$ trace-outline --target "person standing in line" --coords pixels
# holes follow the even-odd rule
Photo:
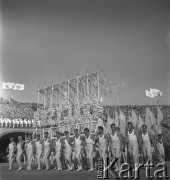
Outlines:
[[[10,142],[8,146],[7,150],[9,154],[9,170],[8,168],[9,171],[13,169],[13,163],[15,158],[16,144],[14,141],[14,139],[12,136],[10,139]]]
[[[135,130],[133,126],[132,122],[128,122],[128,128],[127,137],[127,141],[125,142],[128,142],[128,149],[130,154],[130,158],[132,159],[134,167],[135,167],[133,170],[134,171],[138,170],[135,168],[138,168],[134,165],[136,164],[140,161],[138,159],[139,149],[141,146],[140,138],[138,134]]]
[[[81,156],[82,143],[82,139],[78,132],[78,129],[74,129],[75,136],[74,137],[74,143],[75,153],[74,151],[75,155],[74,153],[75,157],[76,161],[77,159],[77,165],[78,169],[75,171],[82,171],[82,167]]]
[[[98,129],[98,133],[96,139],[98,142],[98,150],[100,155],[100,159],[101,158],[105,159],[107,157],[108,149],[108,138],[107,134],[104,133],[104,130],[102,126],[99,126]]]
[[[37,164],[38,166],[37,171],[40,171],[41,169],[41,160],[43,148],[43,144],[41,140],[40,139],[40,135],[39,134],[37,135],[36,136],[35,148],[36,154]]]
[[[72,146],[72,141],[73,141],[71,137],[69,137],[69,132],[67,131],[64,132],[65,136],[64,142],[65,148],[65,156],[68,167],[68,171],[72,171],[74,167],[74,165],[71,159],[72,152],[72,148],[71,144]]]
[[[156,139],[157,143],[157,147],[159,155],[159,160],[161,163],[165,163],[165,156],[164,147],[163,143],[162,134],[158,134],[157,137],[157,141]]]
[[[34,142],[32,140],[31,136],[28,136],[27,139],[27,141],[25,145],[25,149],[27,157],[27,169],[28,171],[32,170],[31,167],[33,155],[34,147]]]
[[[52,146],[51,141],[51,139],[47,136],[49,135],[48,132],[46,132],[44,133],[43,148],[43,155],[45,163],[46,169],[44,170],[48,171],[50,169],[49,160],[50,155]]]
[[[93,159],[93,154],[94,146],[93,148],[94,144],[94,136],[91,134],[90,136],[89,130],[90,129],[86,128],[84,130],[85,137],[85,141],[84,145],[86,150],[87,160],[90,167],[90,169],[88,171],[90,172],[94,170]]]
[[[116,131],[116,126],[114,123],[110,125],[112,132],[110,133],[108,138],[109,138],[110,149],[112,156],[114,160],[117,158],[118,158],[118,160],[116,164],[116,168],[115,171],[120,171],[120,159],[122,158],[120,158],[122,147],[122,143],[121,139],[120,132]]]
[[[19,168],[16,170],[22,170],[21,162],[21,158],[23,153],[23,146],[24,144],[23,143],[22,136],[18,136],[19,143],[18,141],[17,146],[17,157],[16,157]]]
[[[60,158],[61,158],[61,153],[62,149],[61,149],[63,145],[63,140],[61,138],[60,132],[57,131],[56,134],[56,139],[54,139],[53,144],[55,148],[55,158],[57,165],[58,166],[53,169],[58,169],[56,170],[60,171],[62,170],[62,166]]]
[[[147,160],[148,159],[149,159],[151,164],[152,164],[152,148],[151,144],[153,144],[153,142],[150,134],[147,130],[147,125],[143,124],[145,125],[142,125],[142,149],[144,157],[145,163]]]

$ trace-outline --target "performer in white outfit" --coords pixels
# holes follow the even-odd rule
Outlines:
[[[44,134],[43,149],[44,149],[43,154],[44,159],[46,168],[45,170],[48,171],[50,169],[49,164],[49,159],[51,151],[51,141],[49,137],[48,136],[48,132],[45,132]]]
[[[65,136],[64,142],[65,148],[65,156],[68,166],[68,171],[69,171],[73,170],[74,166],[73,162],[71,160],[72,149],[71,144],[73,140],[71,140],[73,139],[69,137],[69,132],[67,131],[64,132]]]
[[[107,156],[108,150],[108,138],[107,134],[105,134],[102,126],[99,126],[98,129],[98,133],[97,137],[98,143],[98,149],[100,157],[100,158],[104,158],[104,160]]]
[[[21,163],[21,159],[23,152],[23,145],[22,136],[18,136],[19,143],[18,141],[17,146],[17,157],[16,157],[19,168],[16,170],[21,170],[22,168]]]
[[[60,171],[62,170],[62,166],[60,158],[61,158],[61,152],[63,144],[63,142],[61,138],[60,132],[56,132],[56,138],[53,142],[53,144],[55,148],[55,159],[57,164],[57,168],[55,167],[54,169],[58,169],[56,170]]]
[[[13,168],[14,157],[15,157],[16,143],[14,141],[13,136],[12,138],[11,136],[10,141],[8,148],[7,147],[9,154],[9,169],[7,170],[12,170]]]
[[[134,166],[137,162],[138,164],[138,155],[139,153],[138,144],[140,148],[140,142],[139,137],[133,126],[132,122],[128,122],[128,131],[127,135],[128,149],[130,154],[130,158],[133,160],[133,164]],[[133,171],[136,171],[136,169],[133,169]]]
[[[86,128],[84,129],[85,139],[85,146],[87,158],[90,168],[88,171],[89,171],[89,172],[94,170],[93,161],[93,152],[94,140],[94,136],[92,135],[90,135],[89,130],[90,129]]]
[[[114,171],[119,171],[120,169],[120,158],[121,160],[120,156],[122,149],[122,143],[120,134],[117,130],[116,132],[116,126],[114,123],[110,125],[112,131],[109,135],[109,142],[110,146],[109,149],[111,152],[113,159],[119,158],[116,164],[116,170]]]
[[[33,155],[34,146],[34,142],[32,141],[31,136],[28,136],[27,139],[27,141],[25,145],[25,149],[27,157],[27,170],[31,170],[31,166]]]
[[[43,149],[43,144],[41,140],[40,139],[40,135],[38,135],[40,134],[36,135],[35,150],[36,148],[36,156],[38,168],[37,169],[38,171],[41,170],[41,160]]]
[[[157,136],[157,147],[159,154],[159,160],[161,163],[165,163],[165,157],[164,148],[162,136],[163,135],[159,134]]]
[[[74,137],[74,141],[75,153],[74,151],[75,155],[75,158],[77,162],[78,169],[75,171],[81,171],[82,169],[81,155],[82,143],[82,139],[79,134],[78,131],[78,129],[74,129],[75,136]]]
[[[151,165],[152,163],[152,150],[151,152],[152,147],[151,146],[152,140],[151,136],[147,130],[147,126],[146,125],[142,125],[142,149],[144,157],[144,159],[146,162],[149,158]]]

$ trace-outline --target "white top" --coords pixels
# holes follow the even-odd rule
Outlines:
[[[85,137],[86,143],[87,144],[93,144],[93,140],[90,136],[90,134],[88,138]]]
[[[60,137],[57,141],[57,138],[55,142],[56,143],[56,147],[61,147]]]
[[[75,146],[80,145],[81,145],[80,135],[77,139],[75,136]]]
[[[133,130],[130,134],[128,130],[129,141],[133,141],[138,139],[137,138],[134,132],[134,128]]]
[[[142,133],[142,138],[143,142],[150,142],[150,140],[148,132],[146,134]]]
[[[33,147],[32,142],[28,142],[27,145],[27,146],[26,150],[29,151],[33,151]]]
[[[48,137],[45,141],[44,139],[44,149],[49,149],[50,147],[50,143]]]
[[[8,147],[9,147],[9,151],[11,152],[14,151],[14,143],[10,143]]]
[[[19,141],[17,144],[17,152],[22,152],[21,143]]]
[[[111,133],[111,138],[112,142],[119,142],[120,141],[118,136],[117,135],[117,130],[114,135]]]
[[[101,137],[99,134],[99,146],[101,144],[105,144],[106,142],[104,136],[105,135],[104,133]]]
[[[64,140],[65,144],[65,147],[70,147],[70,144],[69,144],[67,139]]]
[[[36,141],[36,145],[37,151],[42,150],[42,143],[39,142],[41,141]]]

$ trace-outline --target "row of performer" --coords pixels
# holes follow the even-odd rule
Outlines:
[[[30,128],[33,126],[34,122],[33,118],[32,120],[27,119],[23,119],[19,118],[20,119],[16,119],[2,118],[1,116],[0,121],[0,127],[3,128],[27,128],[31,127]]]
[[[155,139],[151,136],[147,129],[146,125],[142,125],[142,131],[140,134],[134,129],[133,124],[129,121],[127,128],[126,138],[120,134],[120,130],[115,124],[111,124],[111,133],[105,133],[103,127],[101,126],[98,127],[98,132],[94,134],[90,134],[88,128],[85,128],[83,136],[79,133],[78,129],[74,129],[74,134],[71,138],[68,131],[64,131],[64,136],[61,136],[61,132],[56,132],[56,136],[53,138],[49,138],[48,132],[44,132],[44,139],[42,139],[38,133],[35,139],[30,136],[28,136],[26,141],[23,141],[21,136],[18,137],[19,142],[16,144],[13,138],[10,138],[10,142],[8,147],[9,157],[9,170],[13,170],[13,164],[16,158],[18,166],[19,166],[17,170],[22,170],[21,158],[23,154],[26,156],[27,170],[31,170],[32,166],[32,160],[36,159],[38,171],[42,169],[42,158],[45,165],[45,169],[46,171],[50,170],[50,160],[52,155],[55,160],[55,168],[59,171],[63,170],[63,160],[68,167],[68,171],[75,169],[75,163],[77,168],[76,171],[82,171],[83,167],[83,159],[87,160],[88,167],[88,171],[93,171],[96,163],[94,160],[96,152],[100,158],[111,158],[112,160],[118,158],[118,160],[115,165],[115,171],[119,171],[122,163],[127,161],[127,154],[129,154],[131,162],[130,162],[134,168],[133,170],[135,171],[135,164],[139,162],[139,155],[143,154],[142,155],[144,161],[150,160],[152,164],[152,157],[155,146],[159,153],[159,158],[160,162],[165,163],[164,151],[164,147],[161,134],[158,134]]]

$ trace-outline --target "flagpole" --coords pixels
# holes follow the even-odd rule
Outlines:
[[[52,95],[51,100],[51,108],[53,105],[53,80],[52,82],[52,93],[51,97]]]
[[[97,67],[97,84],[98,90],[98,94],[97,98],[99,102],[100,95],[100,91],[99,87],[100,89],[99,84],[99,72]]]
[[[86,81],[87,89],[86,87],[87,91],[87,102],[89,99],[89,90],[88,79],[89,81],[88,74],[88,68],[87,71],[87,83]]]
[[[78,80],[79,82],[78,72],[77,74],[77,104],[79,107],[79,96],[78,98],[79,94],[79,88],[78,85],[79,87]]]
[[[69,74],[68,76],[68,107],[69,105]]]
[[[38,87],[38,98],[37,102],[39,105],[39,84]]]

